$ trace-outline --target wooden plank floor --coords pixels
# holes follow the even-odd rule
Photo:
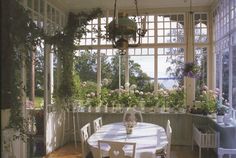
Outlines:
[[[76,150],[73,143],[69,143],[71,144],[66,144],[66,145],[58,149],[43,158],[82,158],[81,153],[81,147],[79,143],[79,146]],[[196,146],[192,152],[192,150],[190,146],[172,146],[171,149],[171,158],[198,158],[198,149]],[[212,149],[208,150],[207,149],[203,149],[202,152],[202,158],[217,158],[217,156],[213,151]]]

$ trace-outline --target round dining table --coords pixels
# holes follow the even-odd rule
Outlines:
[[[134,126],[131,134],[126,134],[126,129],[123,122],[118,122],[120,123],[113,123],[105,125],[104,125],[96,132],[90,136],[88,140],[88,144],[93,155],[93,157],[97,158],[99,157],[98,144],[98,140],[114,141],[125,142],[132,142],[136,143],[136,145],[135,158],[156,158],[155,154],[156,150],[163,149],[168,143],[167,137],[164,128],[158,125],[149,123],[139,122]]]

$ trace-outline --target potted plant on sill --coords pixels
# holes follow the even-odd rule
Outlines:
[[[107,109],[109,96],[108,97],[109,92],[107,88],[102,88],[101,94],[101,98],[99,99],[101,99],[100,112],[102,113],[106,112]]]
[[[99,104],[100,102],[100,98],[97,97],[96,93],[92,92],[86,95],[87,97],[85,106],[84,111],[87,112],[89,111],[90,108],[90,112],[96,112],[96,108]]]
[[[97,111],[98,110],[96,110],[99,105],[100,105],[101,101],[99,97],[96,96],[90,100],[91,112],[93,112],[93,113]]]
[[[119,102],[122,108],[123,108],[123,112],[125,112],[129,106],[129,98],[130,100],[129,96],[130,97],[128,92],[125,90],[121,89],[119,98]]]
[[[225,114],[227,111],[227,109],[223,106],[218,106],[217,108],[217,112],[216,121],[219,123],[223,123],[223,119]]]
[[[147,113],[148,113],[150,112],[154,109],[152,108],[156,106],[158,101],[156,96],[155,95],[155,94],[149,92],[145,94],[144,99],[145,103],[144,104],[146,114]]]

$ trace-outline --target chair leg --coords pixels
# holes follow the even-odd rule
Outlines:
[[[201,158],[201,147],[199,147],[199,158]]]

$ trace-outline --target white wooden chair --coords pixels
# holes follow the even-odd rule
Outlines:
[[[218,148],[218,158],[223,158],[223,155],[229,155],[229,158],[231,158],[232,155],[236,155],[236,149],[230,149],[222,148]]]
[[[102,119],[102,117],[100,117],[96,119],[93,121],[93,126],[94,132],[97,132],[98,128],[99,130],[103,124]]]
[[[91,134],[91,127],[90,123],[88,123],[82,127],[80,131],[81,137],[82,153],[82,158],[86,158],[87,156],[88,154],[89,156],[89,147],[87,141],[87,140]]]
[[[171,142],[172,133],[172,129],[170,125],[170,121],[168,120],[167,122],[166,131],[168,143],[166,147],[164,149],[160,149],[156,151],[156,156],[163,158],[170,158],[170,154]]]
[[[109,158],[135,158],[136,144],[136,143],[127,142],[123,142],[107,141],[100,140],[98,141],[99,153],[99,158],[103,158],[104,156],[104,151],[102,147],[108,147],[109,149],[108,154]],[[126,146],[128,151],[129,149],[129,154],[128,156],[124,150],[124,148],[126,148]]]
[[[128,108],[126,112],[124,114],[123,118],[123,122],[130,122],[128,121],[135,122],[143,122],[143,119],[141,111],[137,111],[136,109],[132,108]]]

